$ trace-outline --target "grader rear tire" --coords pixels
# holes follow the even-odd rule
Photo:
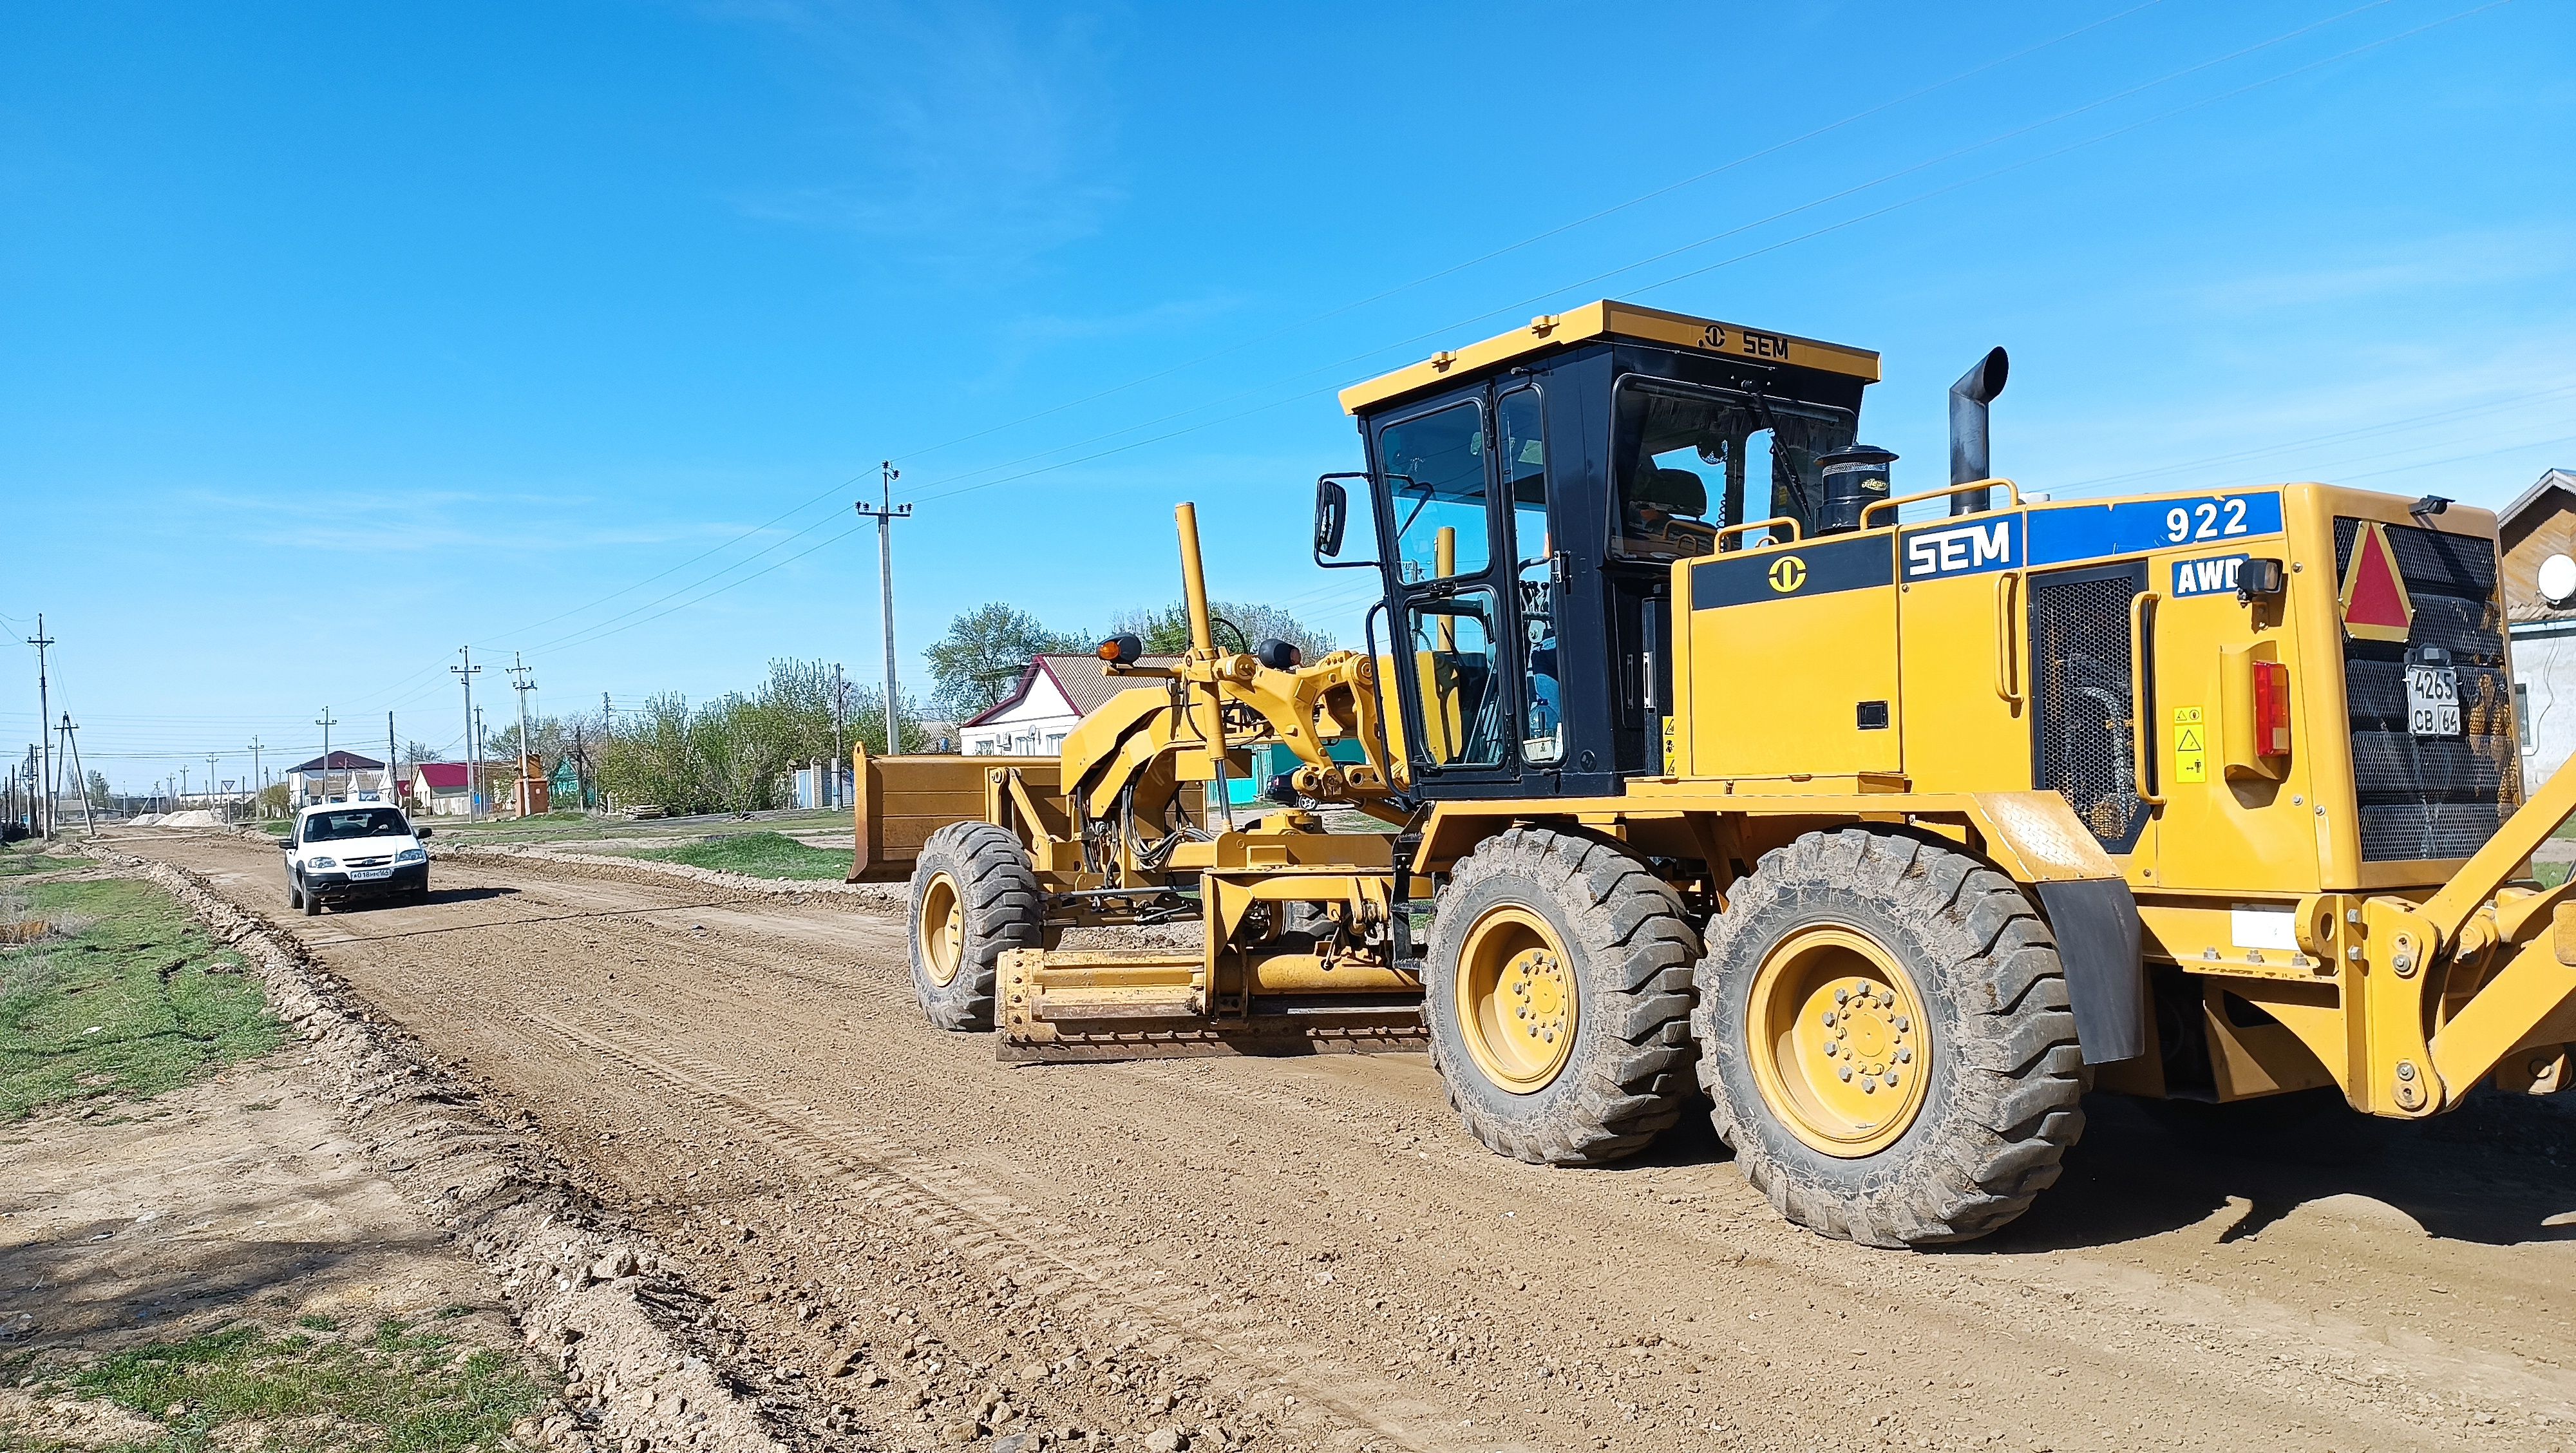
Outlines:
[[[1026,850],[1014,835],[999,826],[979,822],[954,824],[934,832],[922,848],[911,882],[909,928],[911,978],[919,1002],[932,1025],[955,1032],[988,1031],[993,1027],[997,965],[1004,950],[1041,947],[1043,895]]]
[[[1515,827],[1485,842],[1459,864],[1436,899],[1425,994],[1433,1060],[1468,1131],[1490,1148],[1533,1164],[1595,1165],[1634,1154],[1679,1119],[1691,1087],[1691,963],[1699,945],[1677,894],[1640,860],[1614,844],[1546,829]]]
[[[1789,1220],[1826,1234],[1884,1247],[1973,1240],[2015,1219],[2058,1175],[2063,1154],[2082,1134],[2084,1074],[2054,938],[2017,884],[1957,851],[1907,836],[1850,829],[1809,834],[1766,855],[1710,924],[1694,1019],[1702,1083],[1714,1102],[1713,1120],[1747,1178]]]

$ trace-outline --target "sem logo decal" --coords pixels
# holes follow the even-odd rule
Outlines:
[[[1803,561],[1795,556],[1787,556],[1776,561],[1769,569],[1768,577],[1772,590],[1783,594],[1797,591],[1806,581],[1807,570]]]
[[[1902,550],[1904,580],[1911,581],[2008,569],[2018,564],[2017,516],[2005,515],[1976,523],[1923,529],[1905,535]]]
[[[2175,561],[2173,567],[2173,597],[2180,598],[2235,592],[2238,588],[2239,572],[2249,557],[2239,554],[2219,557]]]

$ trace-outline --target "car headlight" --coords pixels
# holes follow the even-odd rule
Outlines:
[[[320,869],[336,869],[339,865],[334,858],[327,856],[318,856],[308,860],[306,867]]]
[[[425,849],[415,848],[401,850],[395,857],[395,863],[419,863],[428,861],[428,855]]]

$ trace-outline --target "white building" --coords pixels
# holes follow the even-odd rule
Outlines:
[[[379,760],[336,749],[324,756],[290,767],[286,777],[292,801],[298,805],[312,805],[328,801],[365,800],[393,801],[393,794],[388,788],[385,764]]]
[[[2498,528],[2503,555],[2501,564],[2515,679],[2515,703],[2525,791],[2535,790],[2576,751],[2576,608],[2555,608],[2538,594],[2537,574],[2540,563],[2552,554],[2576,554],[2576,472],[2552,468],[2498,513]]]
[[[957,750],[963,755],[1051,756],[1060,754],[1065,737],[1084,718],[1123,691],[1133,689],[1163,690],[1162,681],[1108,677],[1103,662],[1092,655],[1041,655],[1035,657],[1010,695],[993,707],[959,725]],[[1178,658],[1146,657],[1139,664],[1170,665]]]

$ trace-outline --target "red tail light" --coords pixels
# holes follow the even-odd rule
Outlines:
[[[2256,752],[2265,756],[2288,755],[2291,749],[2289,675],[2286,665],[2258,660],[2250,663],[2252,671],[2254,740]]]

